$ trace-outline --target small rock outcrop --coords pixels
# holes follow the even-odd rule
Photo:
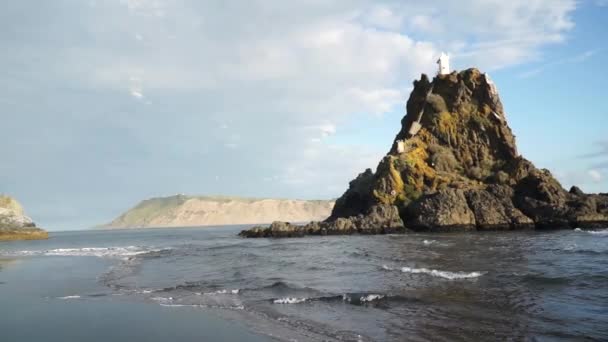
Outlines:
[[[299,237],[307,235],[339,235],[362,234],[377,234],[398,233],[405,232],[405,228],[399,214],[399,210],[396,206],[379,204],[371,207],[367,213],[345,218],[340,217],[334,220],[328,220],[321,222],[314,221],[304,225],[296,225],[286,222],[273,222],[269,227],[257,226],[247,230],[242,231],[239,235],[245,237]]]
[[[21,240],[44,239],[48,238],[48,233],[45,231],[36,227],[35,223],[27,216],[26,216],[22,207],[16,200],[8,196],[0,195],[0,241],[13,240]]]
[[[380,162],[374,173],[370,168],[351,181],[347,190],[336,202],[330,217],[326,221],[305,226],[326,227],[326,231],[350,233],[382,233],[385,226],[400,227],[395,231],[453,231],[580,228],[608,226],[608,197],[604,195],[589,195],[575,187],[567,192],[548,170],[540,170],[518,153],[514,136],[510,128],[496,87],[488,75],[474,68],[435,77],[432,81],[424,74],[416,81],[407,104],[407,113],[388,153]],[[264,231],[260,236],[276,236],[271,230],[261,230],[258,226],[257,232]],[[303,229],[300,235],[309,234],[305,228],[293,227],[294,231]],[[401,221],[396,220],[388,211],[397,213]],[[377,215],[379,208],[383,208],[384,215]],[[251,236],[246,231],[242,236]]]

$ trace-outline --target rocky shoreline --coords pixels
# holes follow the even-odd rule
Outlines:
[[[425,74],[414,83],[414,88],[407,103],[407,114],[401,121],[402,126],[386,156],[381,160],[375,172],[368,169],[351,182],[346,192],[338,199],[330,217],[324,221],[299,226],[277,221],[268,227],[256,227],[239,233],[244,237],[293,237],[309,235],[379,234],[415,231],[436,232],[537,229],[608,228],[608,194],[586,194],[575,186],[567,192],[547,169],[538,169],[529,161],[518,154],[514,136],[509,127],[496,87],[487,74],[473,68],[447,75],[438,75],[431,82]]]
[[[0,241],[27,240],[33,240],[48,239],[48,233],[44,230],[37,228],[35,223],[27,216],[26,216],[22,207],[15,199],[7,196],[0,195]]]

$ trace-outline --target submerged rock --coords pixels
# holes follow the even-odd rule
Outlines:
[[[435,77],[432,81],[424,74],[416,82],[407,103],[407,113],[388,153],[379,163],[374,173],[370,168],[351,181],[347,190],[336,202],[330,217],[323,222],[314,222],[299,228],[294,227],[291,236],[302,235],[403,232],[409,229],[417,231],[454,231],[565,228],[606,226],[608,222],[608,197],[604,195],[586,195],[576,186],[567,192],[548,170],[539,170],[529,161],[518,154],[514,136],[509,126],[496,87],[487,74],[474,68]],[[267,227],[264,234],[243,232],[242,236],[279,236],[284,233],[270,231]]]

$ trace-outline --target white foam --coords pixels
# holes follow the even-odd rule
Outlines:
[[[422,268],[416,268],[404,267],[400,270],[405,273],[420,274],[426,274],[451,280],[458,279],[463,279],[476,278],[482,276],[485,272],[453,272],[436,270],[432,269]]]
[[[168,304],[172,302],[173,301],[173,297],[153,297],[151,299],[160,303],[161,304]]]
[[[209,295],[228,294],[240,294],[238,293],[242,291],[240,289],[236,289],[230,290],[225,289],[221,290],[218,290],[214,292],[205,292],[203,293],[199,292],[195,292],[195,293],[197,296],[206,295],[210,296]]]
[[[360,297],[360,301],[363,302],[371,302],[375,300],[383,299],[385,297],[384,295],[374,294],[367,294],[369,295]]]
[[[437,242],[436,240],[423,240],[423,244],[426,245],[430,245]]]
[[[168,304],[162,303],[159,305],[167,307],[193,307],[196,305],[179,304]]]
[[[386,270],[391,271],[394,269],[386,265],[382,265],[382,269]]]
[[[272,302],[275,304],[295,304],[302,303],[308,300],[307,298],[295,298],[287,297],[285,298],[276,299]]]
[[[229,290],[227,289],[223,289],[210,293],[203,293],[207,295],[212,294],[238,294],[240,291],[240,289],[233,289]]]
[[[157,249],[152,249],[135,246],[127,246],[125,247],[93,247],[71,248],[61,248],[48,250],[30,251],[27,250],[18,252],[19,255],[34,256],[42,255],[43,256],[85,256],[108,257],[127,257],[161,250]]]
[[[70,295],[68,296],[58,297],[58,299],[78,299],[82,297],[79,295]]]
[[[574,231],[577,232],[582,232],[594,235],[608,235],[608,228],[600,230],[584,230],[580,228],[575,228]]]

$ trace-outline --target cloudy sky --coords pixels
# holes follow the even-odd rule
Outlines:
[[[319,199],[339,197],[354,176],[368,167],[375,167],[397,133],[412,82],[422,72],[434,74],[439,51],[449,52],[457,69],[476,66],[490,73],[497,84],[522,153],[540,167],[550,168],[566,187],[576,183],[588,192],[608,191],[608,104],[606,97],[608,38],[608,2],[603,0],[477,0],[465,1],[323,0],[182,1],[178,0],[59,0],[51,1],[15,0],[0,3],[0,155],[0,192],[16,196],[39,225],[52,230],[82,229],[108,221],[143,198],[181,193]]]

